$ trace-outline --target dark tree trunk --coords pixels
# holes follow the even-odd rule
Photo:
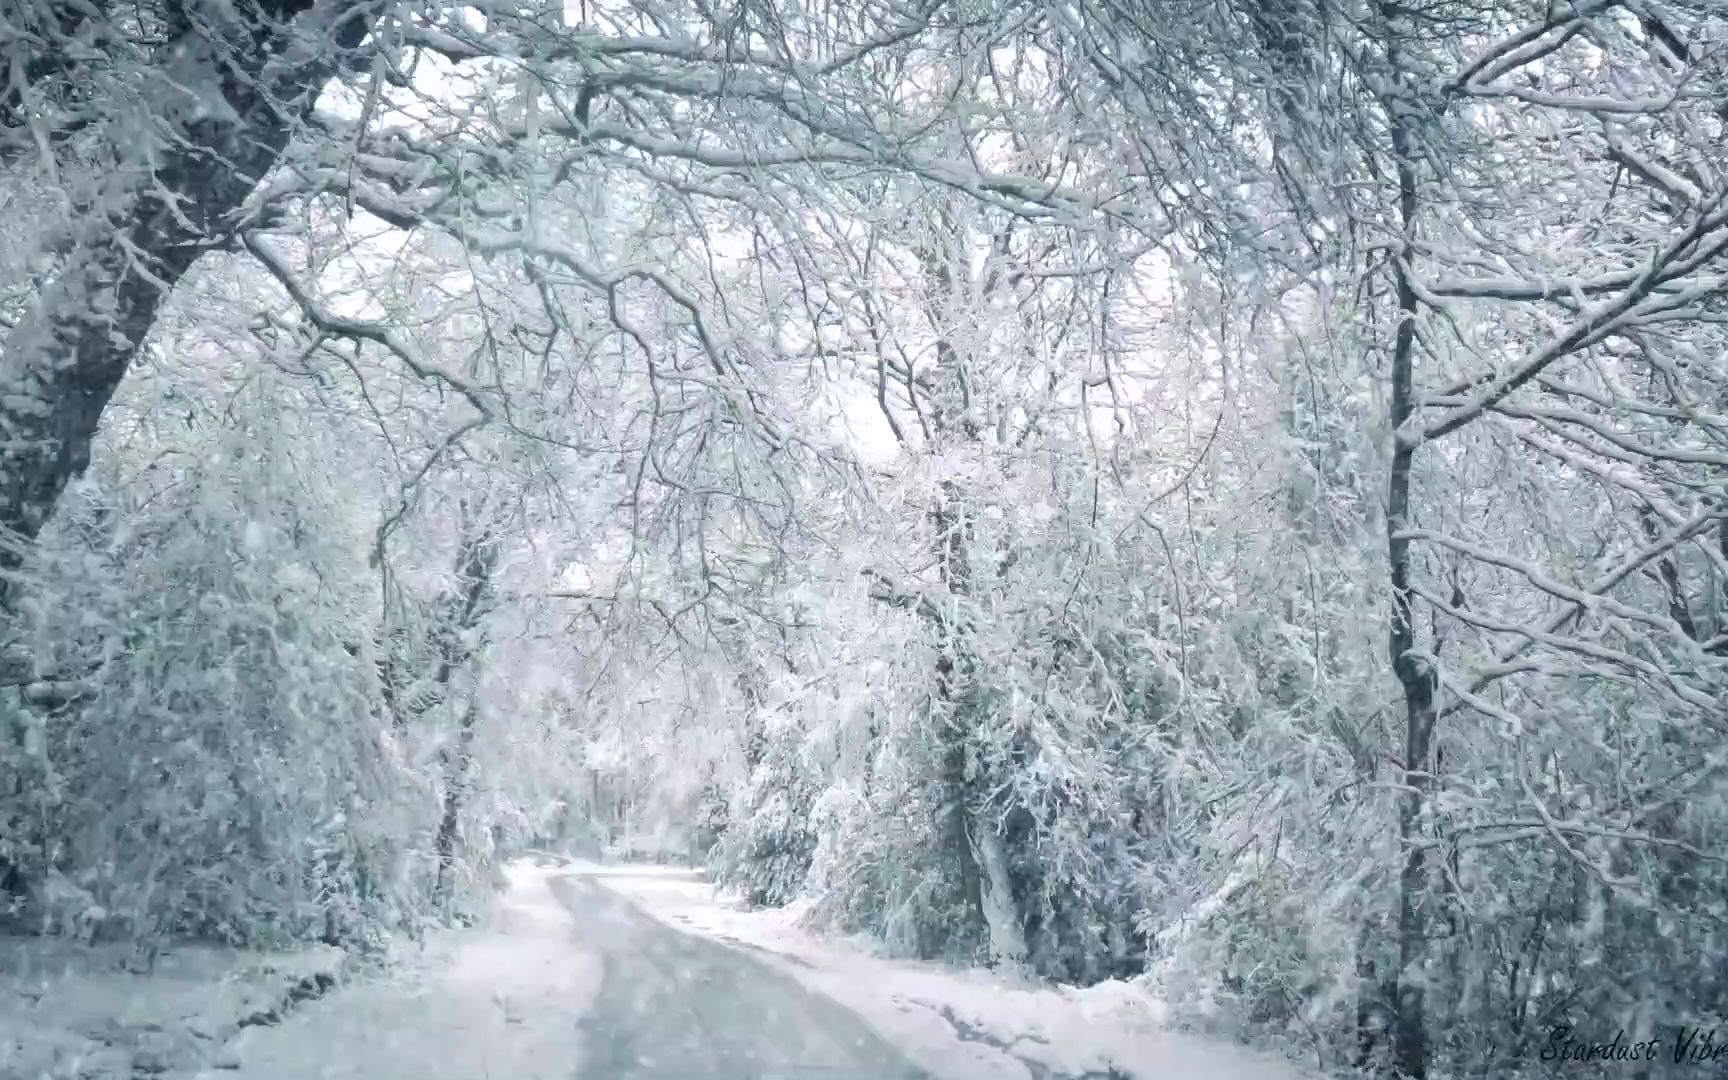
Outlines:
[[[255,5],[237,5],[225,16],[214,11],[159,50],[144,93],[162,100],[153,112],[157,130],[148,134],[115,132],[115,169],[137,179],[103,205],[92,206],[73,232],[57,278],[40,293],[31,312],[9,333],[0,360],[0,527],[26,541],[38,535],[68,483],[85,469],[102,413],[159,316],[168,294],[205,250],[221,245],[236,227],[235,214],[263,177],[275,166],[326,82],[336,73],[342,54],[362,42],[377,8],[371,3],[348,3],[316,28],[296,19],[313,8],[309,0],[265,0]],[[224,105],[192,112],[184,85],[188,74],[197,77],[189,92],[220,97]],[[16,567],[19,553],[5,546],[0,569]],[[300,37],[319,33],[325,38],[291,50]],[[158,143],[149,154],[136,144],[144,138]]]
[[[1401,535],[1409,526],[1411,469],[1416,448],[1403,443],[1395,435],[1416,409],[1413,372],[1417,299],[1408,273],[1416,207],[1415,153],[1408,115],[1394,101],[1390,132],[1399,188],[1398,206],[1404,246],[1393,263],[1398,309],[1391,368],[1391,418],[1395,441],[1388,486],[1387,523],[1392,613],[1388,644],[1389,659],[1403,691],[1406,715],[1402,790],[1398,798],[1398,829],[1403,854],[1398,889],[1398,968],[1396,979],[1393,1064],[1400,1075],[1416,1080],[1427,1076],[1426,988],[1423,976],[1429,915],[1426,850],[1422,842],[1423,819],[1433,781],[1430,764],[1436,719],[1435,675],[1430,665],[1416,656],[1416,622],[1413,611],[1411,540]]]

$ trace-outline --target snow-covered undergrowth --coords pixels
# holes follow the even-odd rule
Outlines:
[[[476,927],[433,931],[418,945],[402,945],[387,965],[357,971],[341,950],[319,946],[282,954],[190,945],[165,950],[145,969],[131,947],[90,947],[50,938],[0,938],[0,1076],[10,1080],[118,1080],[143,1075],[285,1080],[352,1077],[469,1080],[480,1077],[570,1077],[580,1058],[575,1024],[600,983],[599,964],[571,942],[570,919],[547,888],[548,869],[520,862],[506,869],[507,889]]]
[[[286,953],[263,953],[229,948],[184,946],[166,951],[149,962],[128,946],[91,947],[51,937],[0,937],[0,1076],[25,1080],[102,1080],[193,1068],[213,1058],[230,1038],[242,1030],[274,1024],[336,983],[348,957],[342,950],[317,946]]]
[[[817,937],[803,928],[810,901],[755,912],[743,909],[691,871],[668,867],[588,867],[610,887],[629,896],[664,922],[752,950],[815,990],[852,1008],[939,1080],[1060,1080],[1079,1077],[1154,1080],[1185,1075],[1219,1080],[1290,1080],[1313,1075],[1287,1062],[1227,1043],[1174,1031],[1158,999],[1138,985],[1113,979],[1085,988],[1052,986],[989,971],[882,958],[864,938]]]

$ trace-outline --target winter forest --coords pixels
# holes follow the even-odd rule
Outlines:
[[[1479,1078],[1579,1075],[1610,1067],[1540,1058],[1552,1028],[1633,1041],[1728,1024],[1728,12],[1715,0],[0,0],[0,911],[10,932],[118,942],[373,946],[476,911],[506,860],[528,849],[674,851],[761,907],[807,900],[811,923],[910,956],[1082,986],[1118,978],[1155,986],[1182,1019],[1344,1076]],[[1713,1067],[1660,1060],[1615,1075],[1705,1076]]]

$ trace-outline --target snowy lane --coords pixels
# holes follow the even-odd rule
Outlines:
[[[885,957],[873,941],[812,933],[806,927],[807,901],[779,909],[748,911],[718,894],[699,872],[667,868],[589,865],[580,872],[603,881],[608,890],[630,898],[660,923],[688,932],[726,952],[735,949],[791,979],[822,1000],[836,1002],[877,1032],[927,1075],[942,1080],[1321,1080],[1320,1075],[1283,1058],[1256,1052],[1234,1042],[1173,1030],[1164,1003],[1146,987],[1117,980],[1083,988],[1047,984],[1014,974]],[[859,1076],[854,1072],[824,1073],[806,1071],[798,1076]]]
[[[246,1029],[197,1080],[642,1080],[929,1080],[857,1015],[744,951],[666,925],[600,880],[654,877],[656,872],[614,869],[585,873],[548,858],[518,862],[509,869],[509,887],[484,925],[441,934],[422,956],[383,977],[357,982],[300,1008],[278,1025]]]
[[[357,981],[298,1009],[278,1025],[247,1028],[197,1080],[568,1080],[580,1075],[582,1043],[577,1032],[581,1016],[599,992],[602,973],[598,958],[574,943],[570,916],[553,894],[554,871],[524,862],[509,868],[509,887],[484,925],[431,935],[424,952],[383,976]]]
[[[924,1080],[925,1075],[853,1013],[748,954],[669,927],[590,877],[562,875],[552,881],[553,891],[572,914],[579,943],[601,957],[604,973],[598,995],[581,1023],[583,1080]]]
[[[1307,1080],[1315,1075],[1239,1046],[1170,1031],[1153,1001],[1126,983],[1078,989],[1043,986],[994,973],[883,959],[798,929],[794,911],[742,912],[728,905],[696,872],[650,867],[586,866],[550,856],[514,863],[507,871],[508,887],[481,925],[430,935],[423,949],[386,972],[347,983],[270,1025],[245,1027],[201,1072],[173,1070],[163,1080],[1135,1080]]]

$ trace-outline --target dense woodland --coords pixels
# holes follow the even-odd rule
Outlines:
[[[908,955],[1012,967],[1071,983],[1143,976],[1187,1019],[1285,1049],[1338,1075],[1504,1077],[1575,1074],[1537,1054],[1555,1025],[1637,1041],[1728,1018],[1728,13],[1710,0],[665,0],[0,0],[0,904],[15,930],[131,940],[376,943],[474,910],[499,860],[520,849],[675,825],[724,882],[762,905],[814,897],[813,917]],[[1703,1075],[1661,1060],[1625,1075]]]

